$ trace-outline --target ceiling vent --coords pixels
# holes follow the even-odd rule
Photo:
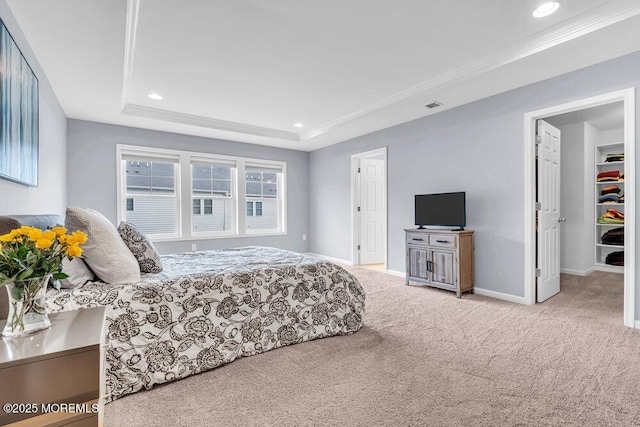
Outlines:
[[[426,107],[432,109],[438,107],[442,105],[442,103],[435,101],[431,103],[426,105]]]

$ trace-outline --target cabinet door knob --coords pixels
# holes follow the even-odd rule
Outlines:
[[[558,218],[558,222],[561,223],[566,222],[567,220],[567,219],[563,217],[559,217],[561,218]]]

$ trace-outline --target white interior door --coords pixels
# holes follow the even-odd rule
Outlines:
[[[539,206],[538,217],[538,224],[537,261],[540,272],[537,282],[537,301],[542,302],[560,292],[560,232],[559,228],[561,223],[560,208],[560,167],[561,163],[560,150],[560,130],[541,120],[537,121],[537,134],[539,138],[538,151],[538,169],[537,192]]]
[[[384,184],[385,168],[385,161],[376,159],[362,159],[360,165],[360,264],[377,264],[385,262],[385,232],[386,228],[385,219],[385,213],[386,205]]]

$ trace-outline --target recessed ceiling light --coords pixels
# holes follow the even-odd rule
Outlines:
[[[150,93],[146,96],[148,96],[148,98],[155,100],[162,100],[163,98],[160,94],[154,93]]]
[[[550,15],[557,11],[561,4],[557,1],[549,1],[544,3],[543,3],[536,8],[533,12],[533,16],[537,18],[545,17]]]
[[[301,123],[296,123],[295,122],[294,127],[298,128],[302,128],[304,125]]]

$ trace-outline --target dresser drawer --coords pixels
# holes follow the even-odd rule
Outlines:
[[[435,247],[452,248],[456,248],[457,236],[448,234],[435,234],[429,236],[429,245]]]
[[[417,245],[423,245],[428,246],[429,244],[429,235],[424,233],[407,233],[407,242],[408,244]]]

